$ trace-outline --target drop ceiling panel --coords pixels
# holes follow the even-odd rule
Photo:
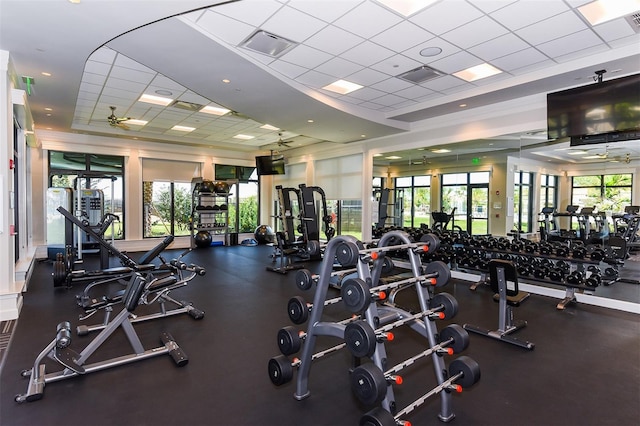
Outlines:
[[[516,34],[534,46],[560,38],[587,28],[585,24],[576,16],[574,12],[570,11],[552,17],[516,31]],[[578,45],[576,50],[580,50],[580,45]]]
[[[232,18],[237,21],[247,24],[254,27],[259,27],[263,25],[266,19],[270,17],[277,11],[282,8],[282,4],[273,0],[263,0],[258,2],[246,1],[231,2],[223,7],[211,8],[215,13]]]
[[[82,82],[102,86],[106,80],[106,78],[104,75],[88,73],[84,73],[82,78]]]
[[[402,51],[433,39],[435,36],[422,28],[408,21],[403,21],[398,24],[388,29],[373,37],[371,41],[394,51]]]
[[[368,86],[389,78],[388,74],[377,71],[370,68],[366,68],[349,76],[349,81],[365,86]]]
[[[492,60],[493,65],[502,70],[509,72],[523,68],[533,64],[548,60],[549,58],[538,50],[534,48],[529,48]]]
[[[379,104],[385,106],[391,106],[406,102],[407,99],[393,94],[387,94],[383,96],[372,100],[374,103]]]
[[[114,50],[106,48],[99,48],[92,53],[90,57],[90,61],[103,62],[103,63],[112,64],[117,54]]]
[[[310,69],[312,69],[331,59],[333,56],[310,47],[303,45],[298,45],[280,57],[280,60]]]
[[[308,68],[293,64],[282,60],[272,61],[271,68],[281,74],[291,79],[295,79],[301,75],[308,71]]]
[[[489,41],[479,44],[468,49],[473,54],[489,62],[496,58],[508,55],[527,48],[530,46],[520,38],[511,33],[508,33]]]
[[[399,54],[385,59],[384,60],[372,65],[370,68],[384,73],[391,76],[395,76],[411,70],[421,66],[422,63],[403,55]]]
[[[490,18],[484,16],[444,34],[442,38],[459,47],[465,49],[503,35],[507,33],[507,29]]]
[[[114,63],[114,67],[120,67],[136,71],[147,72],[151,71],[145,66],[123,55],[117,54]]]
[[[624,18],[618,19],[600,24],[594,27],[594,31],[607,42],[622,39],[626,37],[634,36],[636,33]]]
[[[439,70],[449,74],[483,63],[483,61],[477,57],[465,51],[461,51],[459,52],[437,61],[431,63],[430,65]]]
[[[512,31],[523,28],[569,10],[566,4],[561,1],[518,1],[489,14],[494,18]]]
[[[343,53],[343,58],[350,60],[356,63],[362,64],[364,66],[370,66],[394,55],[394,52],[390,50],[369,41],[365,41],[359,45]]]
[[[425,64],[429,64],[437,60],[444,58],[462,50],[441,38],[437,37],[426,42],[407,50],[403,51],[403,55]],[[424,48],[438,47],[443,50],[441,53],[432,57],[423,57],[420,53]]]
[[[231,18],[211,10],[208,10],[197,22],[197,24],[201,29],[231,45],[236,46],[246,39],[255,29],[255,27]]]
[[[120,67],[114,67],[110,73],[110,77],[142,83],[149,83],[154,78],[156,74],[148,72]]]
[[[110,63],[106,63],[95,61],[87,61],[84,68],[84,72],[107,76],[110,71],[112,66]]]
[[[334,24],[359,36],[368,39],[402,21],[402,18],[374,2],[365,2],[335,21]]]
[[[132,81],[109,77],[105,83],[105,87],[110,87],[119,88],[130,92],[130,96],[137,99],[143,92],[147,88],[147,84]]]
[[[308,39],[305,43],[311,47],[315,48],[333,55],[338,55],[356,46],[364,41],[365,39],[361,37],[337,27],[331,26],[326,28],[321,32],[315,34]]]
[[[341,79],[360,70],[364,68],[363,66],[357,64],[347,60],[337,57],[335,57],[318,66],[315,70],[319,72],[333,76]]]
[[[474,6],[481,10],[485,13],[490,13],[494,11],[505,7],[512,3],[513,3],[519,0],[482,0],[484,1],[474,3]]]
[[[356,7],[363,1],[359,0],[326,0],[320,1],[298,0],[291,0],[286,4],[289,6],[297,9],[326,22],[332,22]]]
[[[440,2],[429,7],[409,18],[410,21],[418,25],[437,36],[439,36],[482,16],[482,12],[465,1],[458,1],[453,8],[450,3],[444,2]]]
[[[585,30],[536,46],[536,47],[549,57],[554,58],[584,49],[602,44],[602,41],[590,30]]]
[[[326,23],[309,15],[289,7],[284,7],[275,15],[269,18],[261,27],[262,29],[295,42],[300,42],[307,39],[327,25]]]
[[[393,93],[398,94],[398,92],[404,90],[419,87],[414,84],[401,79],[395,78],[390,78],[375,84],[371,86],[372,88],[383,91],[387,93]],[[409,96],[405,96],[405,98],[412,98],[413,95]]]
[[[429,89],[436,91],[442,91],[450,89],[450,88],[464,85],[468,85],[468,87],[472,87],[472,86],[460,79],[449,75],[443,76],[420,84]]]

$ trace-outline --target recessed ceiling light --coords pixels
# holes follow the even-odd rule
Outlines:
[[[578,11],[588,20],[591,25],[595,25],[624,16],[637,11],[640,9],[640,1],[636,0],[623,1],[619,0],[597,0],[579,7],[578,6]]]
[[[230,112],[230,110],[225,108],[208,105],[199,110],[199,112],[221,116],[226,114]]]
[[[184,126],[176,125],[171,128],[171,130],[173,130],[186,132],[190,132],[195,130],[195,128],[194,127],[190,127]]]
[[[451,152],[450,150],[442,148],[443,149],[437,149],[431,150],[431,152],[436,153],[447,153]]]
[[[376,0],[382,4],[405,17],[412,15],[421,10],[425,8],[437,0]]]
[[[463,108],[467,106],[467,104],[465,103],[463,103],[458,106],[462,108]]]
[[[224,83],[228,83],[226,84],[230,83],[230,80],[228,79],[223,79],[222,82]]]
[[[403,157],[399,156],[391,155],[393,156],[388,156],[384,158],[391,160],[401,159]]]
[[[322,88],[336,93],[343,94],[347,94],[363,87],[361,85],[344,80],[338,80]]]
[[[308,119],[307,122],[310,123],[314,123],[314,120],[312,119]]]
[[[254,136],[246,135],[242,134],[238,134],[232,137],[234,138],[244,140],[249,140],[254,138]]]
[[[174,101],[173,99],[157,96],[147,94],[143,94],[138,100],[138,101],[157,105],[166,106],[173,102]]]
[[[73,4],[77,4],[81,3],[81,0],[68,0],[69,2]]]
[[[442,49],[438,47],[428,47],[423,49],[419,52],[421,56],[426,57],[431,57],[436,56],[442,53]]]
[[[360,137],[362,138],[366,138],[366,135],[365,134],[361,134]]]
[[[381,157],[384,155],[379,153],[378,154],[374,154],[373,157]]]
[[[159,90],[155,90],[155,93],[159,95],[166,96],[172,96],[173,93],[171,91],[163,89],[157,89]]]
[[[276,131],[280,130],[280,128],[273,126],[269,124],[265,124],[259,127],[266,130]]]
[[[484,63],[452,74],[453,75],[466,81],[469,82],[484,78],[501,73],[502,71],[487,63]]]
[[[48,72],[41,72],[41,75],[45,76],[50,77],[52,74]]]
[[[47,111],[52,111],[52,108],[49,107],[45,107],[44,110]]]
[[[125,121],[125,122],[128,126],[129,124],[133,125],[138,125],[143,126],[149,123],[148,122],[148,121],[136,119],[130,119]]]

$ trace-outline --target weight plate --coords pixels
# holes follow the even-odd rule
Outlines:
[[[392,414],[385,410],[381,407],[377,407],[372,410],[364,414],[361,418],[359,422],[359,426],[396,426],[398,424]]]
[[[458,303],[456,299],[451,294],[443,292],[437,294],[429,301],[429,305],[430,309],[436,309],[440,312],[444,312],[445,316],[445,319],[452,319],[457,314],[458,310]]]
[[[355,357],[361,358],[364,357],[371,357],[375,352],[377,341],[375,332],[371,326],[367,322],[360,320],[349,323],[345,328],[344,340],[347,347]]]
[[[361,313],[366,310],[371,302],[371,295],[367,285],[361,278],[349,278],[342,283],[341,288],[341,295],[343,303],[350,312],[355,313]]]
[[[439,249],[440,245],[440,239],[436,236],[432,234],[426,233],[428,234],[423,234],[420,239],[420,242],[426,243],[426,244],[429,248],[429,253],[434,253]]]
[[[480,368],[477,362],[468,356],[461,356],[451,362],[449,369],[449,376],[452,377],[462,371],[463,376],[454,381],[464,388],[469,387],[478,382],[481,376]]]
[[[293,369],[291,364],[289,360],[283,355],[279,355],[270,359],[268,363],[268,371],[269,377],[271,381],[274,385],[279,386],[289,382],[293,377]]]
[[[277,343],[280,350],[283,355],[290,355],[296,353],[300,350],[301,346],[301,340],[296,329],[291,326],[287,326],[280,329],[277,334]]]
[[[395,267],[393,261],[389,258],[385,256],[384,258],[383,256],[382,274],[386,274],[384,275],[390,274],[394,271]]]
[[[451,324],[446,327],[442,329],[439,335],[441,343],[450,339],[454,341],[445,346],[452,348],[455,353],[459,353],[463,351],[468,347],[469,343],[469,335],[467,331],[458,324]]]
[[[53,281],[54,287],[58,287],[64,285],[66,281],[67,275],[65,266],[63,260],[56,260],[53,264]]]
[[[377,405],[383,400],[386,395],[387,387],[387,383],[383,373],[374,363],[368,363],[359,366],[351,373],[350,380],[352,390],[357,398],[365,405]]]
[[[295,296],[288,300],[287,308],[289,317],[291,321],[295,324],[302,324],[307,321],[309,315],[309,311],[306,302],[301,296]]]
[[[359,250],[356,244],[349,242],[345,241],[340,243],[336,249],[336,254],[335,256],[338,263],[343,266],[353,266],[357,263],[359,256]]]
[[[306,247],[308,255],[313,256],[318,256],[322,253],[321,252],[320,242],[316,240],[311,240],[307,241],[307,247]]]
[[[297,287],[302,290],[308,290],[312,287],[313,283],[313,276],[311,272],[307,269],[299,269],[295,275],[295,282]]]
[[[450,269],[448,265],[441,261],[435,261],[428,263],[425,269],[425,275],[433,275],[436,280],[435,287],[441,287],[446,285],[449,281],[451,277]]]

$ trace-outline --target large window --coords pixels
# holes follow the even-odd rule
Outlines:
[[[557,203],[557,199],[558,187],[557,188],[558,180],[556,176],[543,174],[541,177],[540,187],[541,185],[540,194],[540,208],[548,207],[552,207],[558,209]]]
[[[430,224],[430,206],[431,202],[430,195],[430,186],[431,176],[418,176],[395,178],[396,195],[395,199],[401,203],[399,212],[402,218],[402,226],[409,227],[418,227],[422,224]]]
[[[532,232],[532,220],[533,200],[532,196],[533,192],[533,177],[532,173],[519,171],[514,173],[514,225],[515,229],[521,232],[528,233]]]
[[[598,175],[576,176],[572,178],[572,204],[582,207],[596,207],[597,211],[604,212],[608,211],[613,212],[623,212],[625,206],[631,205],[632,185],[632,174],[610,174],[606,175]]]
[[[441,183],[441,200],[442,212],[452,215],[451,221],[447,229],[459,229],[474,235],[488,234],[488,196],[490,172],[472,172],[465,173],[442,174]]]
[[[125,222],[123,201],[124,187],[124,157],[107,155],[49,151],[48,163],[49,167],[49,187],[57,187],[70,188],[75,191],[79,188],[100,191],[102,195],[104,213],[112,213],[118,216],[119,220],[114,222],[113,226],[104,237],[119,239],[124,239]]]
[[[215,165],[215,180],[237,180],[238,184],[232,187],[229,199],[229,228],[230,232],[237,232],[241,233],[252,232],[258,227],[259,183],[257,172],[255,167],[247,167],[228,165]]]
[[[158,237],[168,235],[181,236],[190,235],[190,220],[191,204],[192,200],[191,195],[191,184],[183,182],[171,182],[156,181],[152,182],[143,182],[143,194],[144,202],[143,206],[144,222],[144,237]]]

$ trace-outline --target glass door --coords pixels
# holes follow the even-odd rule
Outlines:
[[[488,208],[489,190],[487,185],[483,184],[470,185],[471,195],[472,196],[467,198],[469,215],[468,216],[467,229],[471,231],[469,232],[472,235],[479,235],[488,234]]]

